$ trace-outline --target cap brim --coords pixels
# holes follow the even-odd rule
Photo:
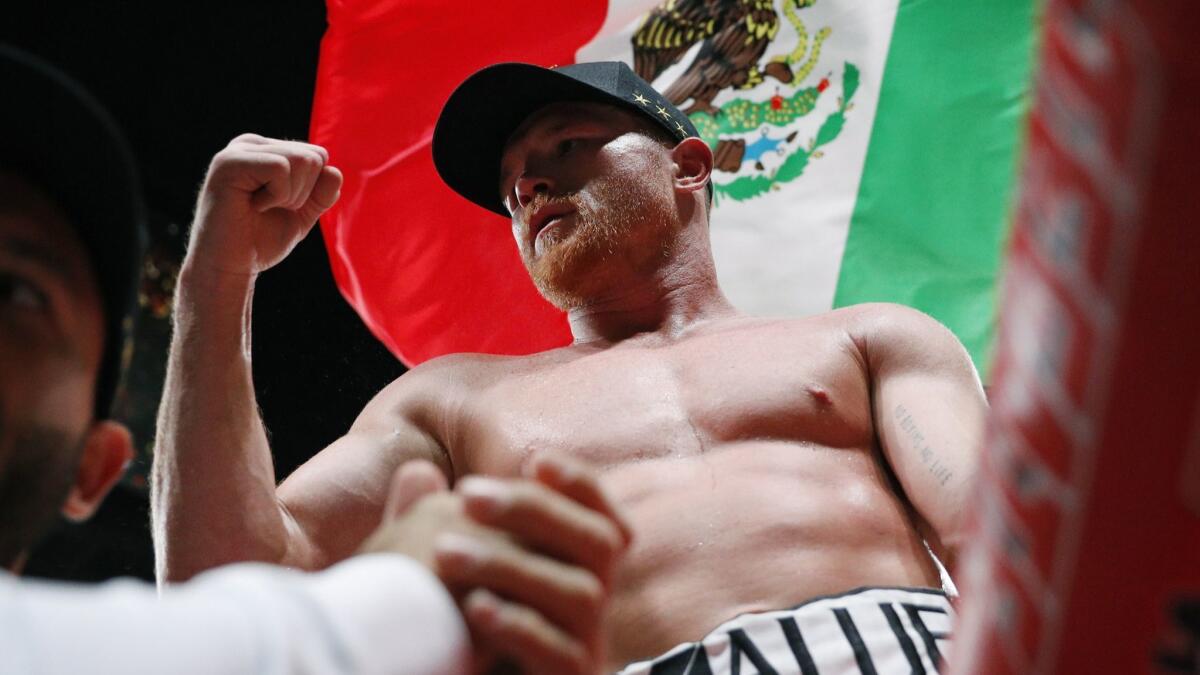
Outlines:
[[[528,116],[549,104],[565,101],[595,102],[625,105],[624,101],[609,93],[556,71],[525,63],[502,63],[480,70],[465,81],[453,92],[444,107],[435,128],[432,148],[435,167],[446,184],[469,200],[506,218],[510,215],[500,196],[500,161],[506,142]]]

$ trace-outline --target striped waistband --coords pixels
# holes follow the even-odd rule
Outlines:
[[[698,642],[681,644],[657,658],[628,665],[618,675],[817,675],[899,673],[937,673],[949,643],[955,612],[945,593],[934,589],[870,587],[812,599],[790,609],[741,615],[722,624]]]

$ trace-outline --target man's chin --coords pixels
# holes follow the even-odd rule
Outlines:
[[[532,280],[543,297],[554,306],[565,311],[584,305],[601,291],[601,281],[604,276],[604,261],[586,256],[574,256],[567,260],[541,259],[529,269]]]
[[[615,236],[616,228],[600,226],[588,219],[580,219],[573,227],[551,234],[543,251],[534,259],[525,259],[526,268],[539,291],[551,304],[564,311],[587,304],[596,297],[604,294],[614,273],[613,266],[622,264],[624,242]]]
[[[4,519],[5,527],[0,529],[0,568],[19,569],[26,555],[43,536],[49,532],[58,520],[58,513],[69,492],[77,473],[83,447],[83,438],[75,439],[65,432],[44,426],[29,426],[11,437],[13,445],[0,479],[0,516]]]
[[[543,278],[534,278],[535,285],[539,292],[550,304],[563,311],[567,311],[585,304],[589,295],[583,290],[574,285],[558,280],[550,280]]]

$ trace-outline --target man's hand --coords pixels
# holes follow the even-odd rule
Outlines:
[[[330,165],[326,149],[308,143],[271,139],[244,133],[213,157],[198,203],[186,264],[204,273],[251,277],[280,262],[308,232],[321,214],[337,201],[342,182],[341,172]]]
[[[426,462],[409,462],[396,472],[383,526],[365,543],[364,552],[389,551],[403,553],[429,566],[458,599],[476,644],[480,671],[489,669],[498,657],[518,666],[524,674],[597,674],[603,662],[601,627],[609,583],[619,556],[629,544],[630,532],[587,471],[558,459],[546,459],[533,463],[529,481],[468,477],[451,494],[439,469]]]

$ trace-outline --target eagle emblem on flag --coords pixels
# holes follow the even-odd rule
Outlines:
[[[759,196],[799,177],[811,162],[825,156],[821,148],[837,138],[845,124],[859,80],[859,68],[848,62],[842,65],[841,92],[833,109],[818,126],[805,119],[830,92],[832,73],[814,78],[823,43],[833,31],[825,26],[811,36],[799,12],[814,5],[818,0],[782,0],[781,12],[772,0],[665,0],[645,15],[632,37],[634,72],[653,83],[694,50],[695,55],[679,75],[668,83],[658,83],[666,98],[685,112],[714,152],[716,175],[713,182],[715,195],[740,201]],[[785,22],[795,33],[796,45],[790,50],[768,55]]]

